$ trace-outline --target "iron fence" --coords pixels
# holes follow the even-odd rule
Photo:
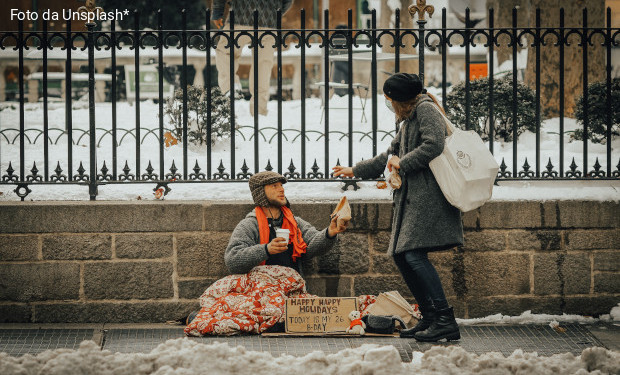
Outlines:
[[[277,14],[278,24],[275,29],[259,29],[256,11],[252,30],[234,30],[234,11],[230,12],[231,30],[209,29],[210,11],[204,13],[207,30],[163,30],[161,11],[157,30],[140,29],[140,12],[134,11],[134,30],[117,30],[113,20],[109,31],[96,30],[94,24],[87,24],[87,31],[73,31],[69,20],[65,32],[48,32],[47,22],[43,21],[41,33],[25,31],[22,20],[17,31],[0,32],[0,49],[17,52],[19,112],[18,123],[0,124],[0,162],[6,169],[0,172],[0,183],[16,185],[15,192],[24,200],[33,184],[88,184],[91,201],[96,198],[98,185],[119,183],[155,183],[168,191],[170,183],[234,181],[243,181],[262,169],[276,170],[292,180],[307,181],[323,181],[333,179],[329,169],[342,161],[334,159],[330,143],[334,137],[347,138],[345,163],[352,165],[359,160],[364,142],[369,142],[364,155],[375,156],[385,141],[396,135],[392,119],[380,120],[390,123],[388,128],[380,127],[378,95],[378,57],[384,44],[393,47],[394,71],[399,72],[406,38],[416,50],[420,77],[424,77],[425,51],[438,49],[441,59],[441,96],[445,99],[449,89],[447,79],[448,48],[456,44],[465,49],[465,115],[467,128],[472,128],[470,86],[471,48],[482,42],[488,52],[489,102],[488,110],[490,139],[494,139],[494,53],[504,37],[512,51],[513,118],[512,159],[508,166],[502,158],[498,180],[525,179],[619,179],[620,162],[614,167],[617,151],[612,149],[612,112],[617,104],[612,102],[612,49],[618,47],[618,28],[611,28],[611,10],[606,11],[606,27],[590,27],[587,23],[587,10],[583,10],[583,27],[564,27],[564,13],[560,14],[560,27],[544,28],[540,26],[540,11],[536,11],[536,27],[517,27],[518,13],[514,10],[512,28],[494,28],[494,9],[488,11],[489,26],[485,28],[447,28],[446,9],[441,10],[442,28],[427,29],[424,15],[428,10],[414,7],[409,12],[418,14],[415,28],[401,28],[400,10],[396,10],[393,29],[377,28],[376,12],[372,13],[371,28],[355,29],[350,9],[346,28],[330,28],[329,12],[324,10],[322,29],[307,29],[305,23],[305,10],[300,10],[300,29],[282,29],[282,13]],[[277,75],[276,84],[277,124],[261,124],[260,115],[253,116],[253,126],[237,124],[235,103],[240,103],[234,90],[230,89],[230,138],[225,141],[230,152],[227,158],[214,159],[212,132],[212,57],[218,38],[225,38],[229,49],[241,37],[251,38],[250,50],[257,50],[267,37],[275,40]],[[565,49],[571,36],[578,39],[583,50],[583,96],[588,103],[588,47],[599,43],[605,49],[606,133],[606,152],[602,167],[598,158],[592,166],[588,154],[588,111],[586,107],[583,125],[583,144],[580,167],[573,159],[569,168],[565,168],[564,91]],[[142,126],[140,79],[135,80],[135,126],[118,125],[117,93],[120,82],[117,76],[117,53],[128,49],[133,51],[135,75],[139,78],[142,54],[154,49],[158,77],[158,126]],[[321,130],[309,128],[307,108],[309,82],[305,69],[311,48],[314,56],[319,49],[324,83],[331,82],[330,56],[337,50],[344,52],[347,71],[347,131],[333,129],[330,123],[330,84],[319,87],[324,98]],[[557,139],[560,158],[541,167],[540,48],[551,44],[560,50],[558,68],[560,79],[559,129]],[[535,92],[536,118],[535,160],[520,165],[518,141],[517,49],[528,45],[536,60]],[[207,115],[204,160],[189,160],[188,143],[188,52],[204,54]],[[183,105],[179,140],[183,149],[179,159],[167,159],[165,133],[175,130],[165,123],[164,52],[170,49],[181,50],[181,68],[178,76]],[[295,51],[303,72],[300,76],[299,129],[284,129],[283,124],[283,54],[286,49]],[[41,51],[42,99],[42,129],[26,128],[25,52]],[[50,127],[48,91],[49,52],[65,50],[65,128]],[[354,126],[354,49],[365,48],[369,57],[370,129],[360,130]],[[87,51],[88,85],[88,128],[82,129],[73,127],[72,56]],[[110,87],[111,127],[97,126],[95,53],[109,52],[111,75]],[[39,140],[43,143],[43,169],[39,170],[35,161],[28,172],[26,149]],[[275,161],[268,157],[266,165],[261,165],[261,152],[273,152],[262,150],[260,139],[267,140],[270,131],[269,146],[275,138]],[[289,140],[288,133],[300,148],[286,169],[283,150]],[[60,140],[66,143],[66,160],[50,159],[50,146],[57,146]],[[253,149],[251,162],[236,159],[238,141]],[[126,137],[136,140],[132,156],[118,155]],[[157,141],[157,155],[145,154],[141,147],[147,138]],[[14,146],[19,143],[19,160],[6,160],[1,151]],[[88,160],[75,160],[74,152],[78,146],[88,146]],[[254,69],[254,82],[254,108],[258,108],[258,69]],[[107,142],[111,144],[111,155],[98,156],[97,149]],[[230,68],[235,66],[235,55],[230,53]],[[252,63],[258,66],[258,57],[254,52]],[[234,87],[234,75],[230,74],[230,87]],[[494,142],[489,142],[490,151],[495,153]],[[316,147],[321,141],[324,147],[321,151]],[[183,11],[183,26],[188,16]],[[348,186],[356,180],[346,180]]]

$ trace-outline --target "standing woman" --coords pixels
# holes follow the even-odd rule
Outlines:
[[[428,259],[428,253],[452,248],[463,244],[463,230],[460,210],[451,205],[444,197],[429,167],[429,163],[443,151],[446,134],[446,125],[440,113],[441,108],[434,97],[426,92],[419,77],[415,74],[397,73],[386,80],[383,89],[387,106],[395,112],[400,128],[387,151],[370,159],[357,163],[353,168],[337,166],[333,168],[335,176],[356,177],[364,179],[378,178],[387,166],[390,171],[397,169],[402,179],[402,186],[393,192],[394,210],[389,251],[420,308],[422,318],[415,327],[401,331],[401,337],[415,337],[418,341],[460,340],[460,332],[454,317],[453,308],[449,306],[437,271]]]

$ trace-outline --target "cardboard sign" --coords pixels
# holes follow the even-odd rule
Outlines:
[[[357,299],[354,297],[346,297],[342,298],[334,297],[323,297],[319,298],[291,298],[286,300],[286,333],[315,333],[319,334],[328,333],[344,333],[350,324],[348,316],[350,312],[357,309]]]

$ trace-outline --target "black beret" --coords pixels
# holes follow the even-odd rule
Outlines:
[[[423,84],[418,75],[406,73],[396,73],[389,77],[385,82],[383,86],[383,91],[390,99],[401,102],[405,102],[414,98],[423,91]]]

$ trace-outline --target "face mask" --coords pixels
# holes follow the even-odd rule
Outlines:
[[[388,109],[392,112],[395,113],[394,109],[392,105],[392,102],[386,98],[384,98],[385,100],[385,104]]]

